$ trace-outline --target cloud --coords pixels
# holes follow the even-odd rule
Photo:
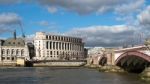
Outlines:
[[[149,33],[150,29],[150,17],[149,19],[150,15],[150,5],[148,6],[142,11],[137,15],[137,21],[136,19],[137,23],[137,26],[140,27],[140,32],[143,32],[145,34],[145,38],[150,38],[150,31]]]
[[[47,7],[49,13],[53,13],[52,14],[57,12],[58,11],[56,7]]]
[[[141,7],[141,5],[143,5],[145,0],[71,0],[73,1],[67,0],[37,0],[38,3],[44,5],[48,6],[52,7],[50,6],[54,7],[53,10],[54,11],[56,11],[56,8],[60,8],[71,11],[77,12],[79,14],[87,14],[95,12],[95,13],[97,12],[102,13],[110,10],[113,11],[121,12],[124,11],[131,12],[132,10],[132,12]],[[117,8],[118,7],[120,8]]]
[[[0,16],[0,33],[2,34],[3,33],[13,31],[11,30],[15,28],[15,26],[19,25],[19,24],[21,21],[21,17],[15,13],[1,13]]]
[[[18,24],[21,20],[21,19],[17,14],[13,13],[1,13],[0,16],[0,24],[10,25],[13,24]]]
[[[103,13],[109,11],[114,11],[120,13],[127,13],[139,10],[145,3],[145,0],[70,0],[72,1],[68,0],[27,0],[29,1],[23,0],[0,0],[0,4],[11,4],[28,3],[37,3],[44,6],[45,8],[45,5],[50,13],[54,13],[58,11],[59,8],[64,9],[70,11],[76,12],[76,13],[80,14],[84,15],[82,14],[98,13]]]
[[[51,24],[47,21],[43,20],[35,23],[39,25],[42,26],[49,26]]]
[[[147,8],[140,13],[137,17],[138,20],[141,25],[146,26],[150,26],[150,17],[149,19],[150,15],[150,6],[147,7]]]
[[[120,5],[119,6],[115,8],[115,11],[119,13],[120,14],[132,13],[134,11],[140,11],[140,9],[144,6],[145,0],[138,0],[134,1],[136,0],[131,0],[131,2],[126,4]]]
[[[34,23],[44,27],[46,27],[50,29],[51,29],[55,28],[54,29],[59,26],[54,22],[50,22],[45,20],[40,20],[42,21],[34,22]]]
[[[114,26],[94,26],[82,28],[76,28],[70,31],[65,33],[67,35],[75,36],[83,38],[83,39],[85,42],[86,43],[85,46],[90,47],[98,46],[107,47],[111,47],[122,46],[124,41],[128,39],[129,37],[133,36],[135,30],[132,27],[123,25],[116,25]]]
[[[26,42],[30,43],[28,42],[31,42],[32,43],[34,39],[35,35],[36,34],[29,34],[31,35],[26,35],[26,40],[25,38]]]
[[[2,34],[6,32],[11,32],[11,30],[5,27],[7,26],[4,25],[0,25],[0,34]]]

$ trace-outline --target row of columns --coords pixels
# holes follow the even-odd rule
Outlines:
[[[46,52],[50,54],[47,55],[63,55],[67,54],[72,55],[80,55],[84,53],[80,52],[71,52],[59,51],[48,51]]]
[[[51,40],[66,41],[71,42],[82,42],[81,39],[74,38],[64,37],[60,36],[62,37],[58,36],[52,36],[46,35],[46,39]]]
[[[50,49],[63,50],[74,50],[83,51],[83,45],[81,44],[75,44],[71,43],[59,42],[47,41],[46,44],[46,49]]]

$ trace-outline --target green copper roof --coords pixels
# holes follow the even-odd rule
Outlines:
[[[21,46],[25,46],[25,42],[22,38],[18,38],[14,39],[15,38],[11,38],[6,40],[5,41],[3,45],[4,46],[19,46],[17,47]]]

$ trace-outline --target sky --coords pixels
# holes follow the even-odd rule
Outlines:
[[[85,43],[86,48],[87,47],[118,47],[127,44],[131,45],[132,44],[141,44],[144,40],[145,39],[150,37],[150,1],[148,0],[0,0],[0,37],[1,39],[5,38],[9,38],[12,37],[13,30],[17,30],[17,35],[20,36],[21,34],[21,28],[23,28],[23,31],[28,39],[34,37],[35,33],[38,32],[46,32],[52,34],[64,35],[76,37],[81,37]]]

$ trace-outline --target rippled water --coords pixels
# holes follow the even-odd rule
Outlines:
[[[24,67],[26,68],[0,68],[0,84],[150,84],[139,80],[138,75],[134,74],[126,74],[108,73],[103,73],[96,71],[98,70],[83,68],[73,68],[69,69],[65,68],[59,68],[41,67],[34,67],[28,68]]]

